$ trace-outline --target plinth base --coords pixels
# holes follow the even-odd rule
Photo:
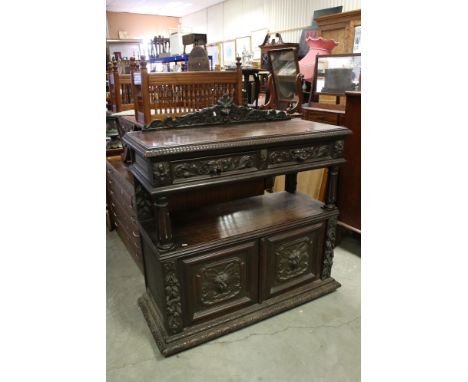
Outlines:
[[[138,303],[161,353],[165,356],[169,356],[182,351],[193,347],[260,321],[277,314],[332,292],[342,285],[332,278],[327,278],[329,279],[316,281],[311,284],[296,289],[254,305],[235,312],[204,323],[185,328],[179,333],[170,336],[164,328],[162,317],[149,291],[139,298]]]

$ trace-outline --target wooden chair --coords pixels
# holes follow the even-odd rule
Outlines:
[[[242,105],[242,74],[240,58],[236,59],[236,71],[214,72],[210,71],[188,72],[148,73],[143,55],[140,62],[140,70],[132,73],[131,77],[134,100],[135,119],[137,123],[147,124],[156,119],[162,119],[190,113],[215,104],[222,95],[228,95],[234,99],[234,103]]]
[[[135,60],[132,56],[130,59],[130,74],[119,74],[116,60],[112,63],[109,62],[107,67],[109,87],[111,108],[111,112],[119,112],[127,110],[134,110],[134,104],[132,91],[131,76],[133,72],[137,70]]]

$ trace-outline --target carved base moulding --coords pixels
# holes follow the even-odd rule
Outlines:
[[[165,356],[169,356],[209,341],[242,328],[253,324],[277,314],[335,291],[341,284],[332,278],[322,280],[318,280],[310,285],[305,286],[283,294],[265,301],[260,304],[253,305],[229,315],[225,315],[208,323],[202,324],[188,328],[182,332],[175,335],[168,334],[164,327],[162,320],[161,315],[149,290],[138,301],[138,302],[156,343],[161,353]]]

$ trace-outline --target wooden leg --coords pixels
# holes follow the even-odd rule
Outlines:
[[[172,238],[172,231],[170,218],[168,206],[168,201],[167,197],[163,196],[157,198],[154,204],[155,208],[155,214],[157,218],[158,238],[158,249],[163,251],[167,251],[175,248]]]
[[[292,173],[290,174],[286,174],[285,179],[285,189],[287,192],[294,193],[296,192],[297,184],[297,173]]]
[[[327,191],[326,195],[324,208],[330,210],[335,209],[336,207],[336,197],[337,183],[339,166],[331,166],[328,171]]]

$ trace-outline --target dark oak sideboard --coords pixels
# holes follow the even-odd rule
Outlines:
[[[127,133],[123,139],[133,152],[134,164],[130,167],[134,177],[137,212],[140,228],[145,269],[146,292],[138,301],[162,355],[168,356],[256,322],[331,292],[341,285],[331,277],[338,210],[335,204],[338,169],[345,161],[343,154],[345,137],[352,133],[346,128],[290,118],[283,112],[256,110],[221,102],[217,106],[171,121],[155,122],[150,129]],[[286,191],[263,194],[185,210],[171,209],[171,197],[211,188],[215,185],[227,187],[247,180],[258,179],[286,174]],[[326,202],[322,203],[295,191],[297,172],[323,167],[329,168]]]

